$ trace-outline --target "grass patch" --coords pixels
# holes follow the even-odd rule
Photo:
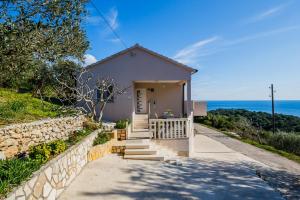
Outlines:
[[[0,126],[17,123],[28,122],[50,117],[51,118],[70,114],[75,112],[73,111],[68,111],[62,110],[60,106],[55,104],[50,103],[33,97],[30,93],[18,93],[12,90],[8,89],[0,88]]]
[[[0,199],[10,192],[12,189],[31,177],[32,173],[36,171],[41,167],[42,163],[36,160],[34,160],[27,158],[20,159],[16,158],[12,158],[14,159],[4,160],[0,160]]]

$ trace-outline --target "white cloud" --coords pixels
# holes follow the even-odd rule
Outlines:
[[[288,26],[290,27],[285,27],[272,30],[264,32],[259,33],[257,34],[245,36],[237,39],[226,41],[224,43],[225,46],[229,46],[238,44],[252,40],[264,37],[266,37],[277,34],[290,31],[295,30],[300,28],[300,26]]]
[[[107,31],[109,28],[103,19],[95,10],[91,9],[90,11],[91,13],[95,13],[95,15],[90,15],[85,18],[85,22],[89,25],[96,26],[104,26]],[[115,8],[111,8],[109,12],[105,15],[105,17],[110,26],[111,26],[113,30],[117,29],[119,27],[118,16],[118,10]]]
[[[90,54],[85,54],[84,57],[84,66],[87,66],[96,62],[97,62],[97,61],[96,57]]]
[[[99,16],[88,16],[85,18],[85,22],[90,25],[95,26],[100,25],[103,21],[103,19]]]
[[[280,13],[288,4],[283,4],[279,5],[275,7],[269,8],[269,9],[262,12],[254,16],[247,20],[247,23],[252,23],[257,22],[263,20]]]
[[[200,58],[201,58],[214,54],[218,52],[227,50],[232,46],[241,44],[249,41],[282,33],[295,30],[300,29],[300,26],[287,26],[289,27],[284,27],[263,32],[251,35],[247,35],[239,38],[231,39],[223,39],[220,37],[215,36],[204,40],[201,40],[178,51],[173,58],[179,62],[190,65],[199,65]]]
[[[209,55],[211,53],[205,49],[203,48],[205,47],[211,43],[212,43],[218,40],[220,38],[216,36],[203,40],[201,40],[182,49],[177,52],[173,58],[178,61],[187,64],[196,64],[200,57]]]
[[[112,8],[106,18],[107,18],[108,22],[110,25],[114,30],[118,28],[119,27],[118,16],[118,10],[115,9],[117,8]]]

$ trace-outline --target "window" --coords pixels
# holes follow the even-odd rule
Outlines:
[[[98,89],[97,92],[97,100],[102,102],[107,101],[108,103],[112,103],[114,102],[114,98],[113,94],[110,98],[111,99],[108,99],[109,97],[113,92],[113,86],[111,86],[107,89],[109,90],[104,91],[103,95],[101,95],[102,91]]]

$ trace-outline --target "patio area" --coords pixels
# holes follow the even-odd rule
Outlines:
[[[253,164],[259,164],[259,163],[233,150],[228,148],[220,143],[212,140],[205,136],[196,136],[195,141],[195,157],[182,159],[179,165],[170,164],[165,162],[125,160],[120,157],[115,155],[111,155],[95,161],[88,164],[80,175],[60,197],[61,200],[71,199],[75,200],[92,199],[195,199],[282,199],[279,193],[275,191],[262,180],[256,176]],[[214,144],[214,146],[208,145],[204,146],[200,144],[209,144]]]

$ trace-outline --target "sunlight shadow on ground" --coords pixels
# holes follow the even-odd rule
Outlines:
[[[104,198],[105,196],[112,199],[117,196],[121,196],[125,199],[282,199],[280,195],[255,175],[255,171],[246,163],[232,163],[216,161],[206,161],[204,162],[200,159],[189,159],[184,162],[182,166],[178,166],[165,163],[160,163],[156,162],[144,164],[132,164],[120,169],[121,171],[129,176],[129,180],[119,181],[115,184],[118,186],[106,191],[81,192],[81,195],[88,197],[96,196]]]

